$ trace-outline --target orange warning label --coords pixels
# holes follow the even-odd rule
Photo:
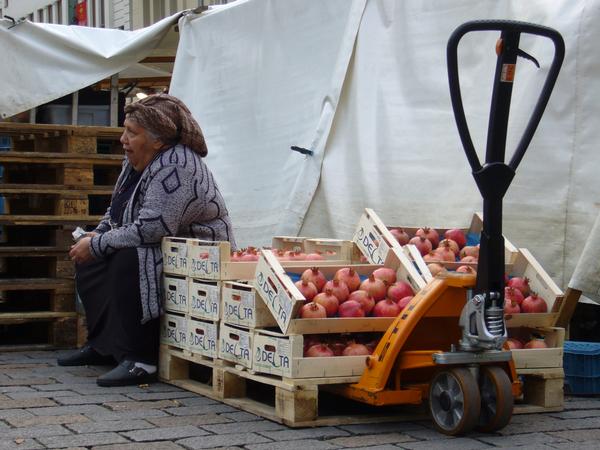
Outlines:
[[[503,64],[502,68],[501,77],[501,82],[511,82],[511,84],[514,80],[516,64]]]

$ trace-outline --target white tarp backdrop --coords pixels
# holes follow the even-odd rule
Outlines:
[[[404,1],[388,0],[308,2],[304,0],[246,0],[195,18],[188,16],[180,21],[181,34],[171,91],[189,104],[204,130],[209,148],[208,161],[227,200],[240,245],[267,244],[275,234],[350,238],[363,208],[372,207],[388,225],[423,226],[468,226],[472,212],[481,209],[481,201],[462,150],[449,101],[445,52],[448,36],[463,22],[476,19],[516,19],[554,27],[565,37],[566,59],[546,112],[504,201],[504,232],[515,245],[529,248],[560,285],[565,287],[600,208],[600,178],[596,175],[600,158],[594,148],[599,140],[600,64],[594,45],[600,38],[600,2],[596,0],[504,0]],[[484,150],[495,57],[495,32],[464,37],[458,52],[465,110],[476,148]],[[520,47],[540,60],[541,70],[522,58],[518,63],[511,113],[507,154],[511,156],[551,63],[552,45],[542,39],[523,37]],[[293,145],[313,149],[314,156],[305,156],[288,150]]]
[[[149,27],[134,31],[49,24],[24,21],[15,26],[7,19],[0,20],[0,48],[2,52],[4,70],[0,79],[0,118],[6,118],[74,92],[113,75],[133,65],[147,56],[160,42],[182,14],[178,13],[156,23]]]

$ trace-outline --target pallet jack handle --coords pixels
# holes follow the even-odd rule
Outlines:
[[[504,239],[502,235],[502,200],[529,145],[540,121],[558,76],[565,52],[564,40],[557,31],[547,27],[529,23],[505,20],[481,20],[467,22],[458,27],[450,37],[447,46],[448,76],[452,106],[460,138],[475,180],[483,198],[484,221],[480,244],[480,252],[476,287],[475,291],[482,294],[499,293],[502,308],[504,299]],[[494,79],[488,129],[485,163],[481,164],[473,144],[465,116],[460,89],[457,52],[460,39],[468,33],[480,31],[500,31],[500,37],[496,44],[497,61]],[[505,165],[505,151],[509,112],[517,59],[520,56],[530,60],[539,67],[536,59],[519,48],[520,34],[532,34],[550,39],[554,45],[554,56],[541,92],[528,123],[509,163]]]

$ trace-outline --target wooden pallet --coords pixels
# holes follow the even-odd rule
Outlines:
[[[322,388],[329,384],[349,383],[358,381],[358,377],[309,378],[298,380],[255,374],[221,360],[211,360],[207,358],[199,358],[185,351],[161,345],[160,351],[159,376],[163,381],[219,401],[237,408],[292,427],[304,427],[325,426],[358,423],[370,423],[414,420],[427,417],[426,411],[417,407],[395,407],[377,408],[358,403],[329,394]]]
[[[425,405],[417,406],[405,405],[393,407],[374,407],[329,394],[327,386],[357,382],[361,376],[293,379],[257,374],[221,360],[202,357],[183,350],[161,345],[160,349],[159,376],[162,381],[222,402],[242,410],[294,428],[299,427],[330,426],[346,424],[423,420],[429,416]],[[532,372],[522,375],[524,382],[524,398],[516,403],[513,413],[520,414],[557,411],[562,410],[562,383],[565,377],[557,371],[545,373]]]

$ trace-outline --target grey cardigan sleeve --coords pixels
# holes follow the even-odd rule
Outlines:
[[[140,192],[138,196],[139,206],[139,212],[132,222],[93,237],[90,242],[90,249],[93,256],[97,258],[101,258],[121,248],[155,246],[159,244],[163,236],[173,236],[177,233],[187,205],[196,199],[195,208],[204,207],[205,201],[198,205],[195,178],[190,170],[174,164],[169,164],[151,172],[145,181],[143,176],[139,186]]]

